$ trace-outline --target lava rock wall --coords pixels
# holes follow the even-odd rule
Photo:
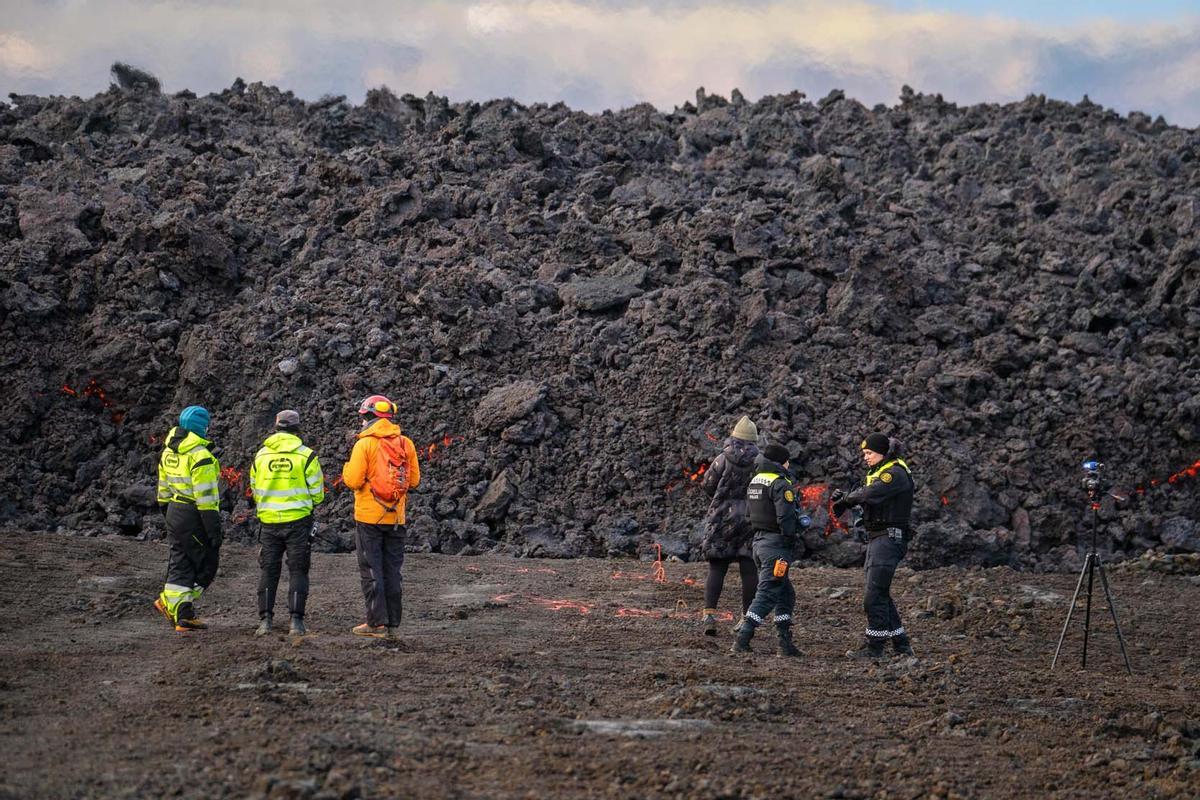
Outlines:
[[[667,114],[646,105],[596,115],[508,100],[464,104],[373,90],[360,107],[335,97],[307,103],[282,90],[240,81],[219,95],[161,94],[157,82],[124,80],[93,99],[15,96],[0,116],[0,522],[28,527],[152,535],[162,527],[154,503],[155,465],[163,436],[184,404],[206,404],[228,483],[223,499],[232,538],[255,536],[242,474],[279,408],[295,407],[330,479],[330,502],[318,512],[329,541],[348,541],[352,500],[334,481],[349,450],[359,399],[377,391],[397,400],[401,424],[423,452],[423,486],[410,498],[412,541],[446,553],[494,550],[548,556],[635,554],[656,541],[666,554],[693,558],[706,501],[696,479],[740,414],[756,420],[765,439],[787,444],[806,483],[847,487],[862,475],[858,441],[875,428],[898,435],[918,476],[916,565],[952,563],[1071,568],[1087,517],[1079,462],[1096,455],[1133,502],[1101,508],[1102,536],[1118,557],[1152,548],[1200,551],[1196,469],[1200,440],[1200,134],[1143,116],[1032,97],[1016,104],[961,107],[906,89],[897,106],[868,108],[836,91],[814,104],[798,93],[749,101],[705,95]],[[839,533],[826,537],[827,515],[818,507],[805,544],[807,556],[845,566],[860,561],[863,548]]]

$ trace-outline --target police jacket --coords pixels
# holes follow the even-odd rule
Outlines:
[[[180,427],[170,429],[159,461],[157,498],[159,503],[169,507],[174,506],[186,526],[198,532],[204,532],[211,543],[218,544],[222,538],[219,510],[219,482],[220,465],[209,449],[210,441]]]
[[[760,456],[755,463],[755,474],[751,479],[746,494],[750,520],[754,530],[781,534],[788,538],[795,538],[798,528],[798,520],[792,476],[779,464]]]
[[[250,470],[250,483],[259,521],[270,524],[278,524],[302,519],[312,514],[314,507],[324,501],[324,479],[320,463],[315,452],[303,444],[299,437],[290,432],[279,431],[266,439],[262,447],[256,455]]]
[[[863,524],[868,531],[880,531],[890,527],[902,528],[907,534],[910,528],[910,520],[915,487],[909,467],[902,459],[892,458],[882,462],[868,473],[864,486],[847,495],[842,502],[846,506],[860,505],[863,510]]]

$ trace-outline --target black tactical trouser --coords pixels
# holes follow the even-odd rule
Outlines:
[[[757,531],[754,537],[753,544],[754,561],[758,568],[758,586],[754,599],[746,613],[747,619],[754,625],[761,625],[767,615],[774,611],[775,624],[790,625],[795,605],[795,591],[790,580],[790,565],[794,558],[794,541],[776,533]],[[776,563],[783,561],[782,576],[776,576]]]
[[[395,627],[400,624],[402,613],[402,569],[405,553],[406,527],[356,522],[356,549],[368,625]]]
[[[907,552],[907,541],[883,535],[869,541],[865,561],[865,583],[864,606],[867,616],[866,636],[870,639],[883,641],[892,637],[906,635],[900,617],[890,593],[890,589],[896,568]]]
[[[196,587],[207,588],[215,578],[219,565],[220,542],[211,543],[206,533],[198,511],[193,505],[173,502],[167,505],[166,520],[170,550],[166,583],[189,588]]]
[[[748,557],[741,556],[736,558],[722,559],[708,559],[709,566],[705,584],[705,607],[715,609],[718,603],[729,567],[732,563],[737,562],[741,579],[741,610],[744,614],[755,597],[757,585],[757,573],[754,561]]]
[[[304,617],[309,588],[309,571],[311,559],[311,536],[314,518],[310,515],[301,519],[282,523],[260,523],[260,544],[259,557],[260,575],[257,592],[259,618],[273,614],[277,590],[285,551],[289,575],[288,609],[291,616]]]

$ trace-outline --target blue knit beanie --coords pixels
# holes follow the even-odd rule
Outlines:
[[[196,434],[202,437],[206,435],[210,422],[210,414],[206,408],[199,406],[189,406],[180,413],[179,420],[179,426],[186,430]]]

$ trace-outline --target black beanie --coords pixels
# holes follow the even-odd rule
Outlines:
[[[862,450],[870,450],[881,455],[887,456],[890,449],[890,438],[884,434],[876,432],[869,435],[863,442],[861,446]]]
[[[764,449],[762,453],[765,459],[781,465],[790,459],[790,455],[784,446],[777,444],[769,444]]]

